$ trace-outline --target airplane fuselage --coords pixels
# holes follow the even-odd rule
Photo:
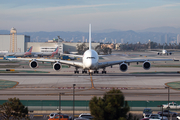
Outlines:
[[[162,54],[167,54],[167,50],[162,50]]]
[[[83,65],[83,69],[93,70],[97,70],[98,68],[98,63],[99,57],[96,51],[94,50],[89,50],[85,51],[85,52],[82,59]]]

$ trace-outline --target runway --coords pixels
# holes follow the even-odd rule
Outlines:
[[[73,84],[76,84],[75,90],[75,94],[76,100],[90,100],[93,96],[97,96],[101,97],[105,92],[113,88],[121,90],[125,96],[125,100],[167,100],[167,89],[165,89],[166,83],[177,81],[179,81],[179,74],[109,74],[103,75],[101,74],[92,76],[80,74],[79,75],[75,74],[0,74],[1,80],[5,80],[18,82],[18,85],[13,88],[2,90],[0,92],[0,99],[2,100],[6,99],[10,97],[17,97],[23,100],[58,100],[59,93],[66,93],[62,96],[62,100],[72,100]],[[180,94],[180,90],[170,89],[170,96],[171,100],[179,100]]]

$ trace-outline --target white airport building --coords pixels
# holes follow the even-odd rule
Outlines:
[[[58,43],[56,42],[28,42],[27,44],[27,48],[28,48],[32,46],[33,46],[32,52],[51,52],[55,50],[55,49],[58,45]],[[76,48],[78,44],[79,45],[83,44],[81,43],[70,43],[62,42],[64,43],[59,43],[59,53],[64,53],[65,51],[72,52],[77,52]],[[100,43],[92,43],[92,49],[95,49],[96,46],[100,45]],[[89,44],[90,43],[85,43],[88,48]]]
[[[15,52],[25,52],[26,51],[28,47],[27,48],[27,43],[30,42],[30,36],[24,35],[17,35],[17,51]],[[10,34],[8,35],[0,35],[0,53],[2,51],[6,52],[10,52],[10,48],[11,42],[10,44],[11,35]]]

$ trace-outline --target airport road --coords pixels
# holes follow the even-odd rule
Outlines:
[[[167,83],[172,82],[179,81],[180,74],[176,73],[171,74],[169,73],[138,74],[131,74],[131,72],[135,70],[138,71],[145,71],[141,69],[143,68],[131,67],[129,70],[129,72],[123,73],[120,72],[118,67],[112,68],[107,68],[108,74],[104,75],[100,74],[91,76],[82,74],[73,74],[71,68],[70,72],[67,72],[67,69],[64,69],[59,73],[56,72],[56,75],[53,71],[48,74],[20,74],[22,73],[16,74],[0,74],[0,80],[6,80],[18,82],[17,86],[13,88],[2,90],[0,90],[0,99],[6,99],[10,97],[17,97],[23,100],[58,100],[58,93],[65,93],[65,95],[62,95],[62,100],[72,100],[72,85],[76,83],[75,94],[75,100],[90,100],[94,96],[101,96],[107,91],[113,88],[120,89],[125,96],[125,100],[167,100],[167,94],[168,90],[165,87]],[[179,100],[180,94],[180,90],[170,89],[170,100]],[[180,68],[152,68],[149,72],[160,71],[175,71]]]

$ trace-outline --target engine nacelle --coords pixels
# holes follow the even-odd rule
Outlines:
[[[61,68],[61,64],[58,62],[53,64],[53,68],[55,71],[59,71]]]
[[[173,53],[170,52],[169,54],[171,55]]]
[[[29,64],[30,68],[34,69],[38,67],[38,62],[35,60],[31,61]]]
[[[151,66],[151,63],[147,61],[146,60],[143,64],[143,67],[145,70],[149,70]]]
[[[126,72],[128,68],[128,65],[126,63],[122,63],[119,65],[119,69],[123,72]]]

